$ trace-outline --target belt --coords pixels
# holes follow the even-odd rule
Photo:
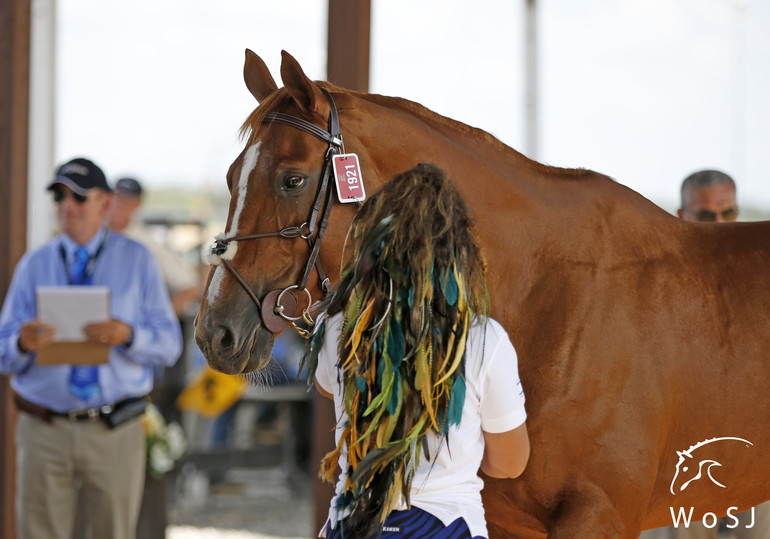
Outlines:
[[[53,418],[58,417],[65,418],[72,422],[87,421],[105,420],[115,411],[129,404],[142,400],[146,400],[145,396],[126,399],[112,405],[106,405],[99,407],[87,408],[62,412],[53,411],[41,405],[34,403],[23,398],[18,393],[14,393],[14,401],[18,410],[29,414],[48,423],[52,422]]]
[[[88,408],[76,410],[72,410],[67,412],[61,412],[49,411],[50,415],[54,417],[62,417],[67,418],[71,421],[88,421],[97,420],[110,413],[112,409],[110,405],[97,408]]]

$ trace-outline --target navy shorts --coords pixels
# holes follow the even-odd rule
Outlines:
[[[421,509],[414,507],[410,510],[393,511],[387,518],[382,533],[379,537],[385,539],[484,539],[480,536],[472,537],[466,522],[460,517],[445,527],[441,520]],[[344,533],[344,523],[338,523],[334,531],[327,523],[327,539],[355,539]]]

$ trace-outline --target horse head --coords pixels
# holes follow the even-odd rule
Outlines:
[[[225,231],[217,237],[210,254],[211,267],[195,325],[196,341],[211,367],[226,374],[248,373],[264,367],[269,362],[275,335],[302,318],[310,322],[309,306],[331,287],[325,273],[334,279],[339,271],[341,241],[354,213],[352,209],[335,207],[331,193],[335,190],[327,174],[329,155],[340,151],[341,139],[329,123],[337,123],[337,111],[328,89],[337,90],[330,85],[311,82],[294,58],[284,52],[281,71],[284,87],[279,89],[264,63],[256,54],[247,49],[244,71],[246,86],[259,104],[243,125],[242,132],[248,143],[226,173],[231,198]],[[321,250],[321,240],[327,225],[332,237]]]

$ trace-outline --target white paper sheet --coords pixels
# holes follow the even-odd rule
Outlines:
[[[36,287],[37,309],[37,318],[42,321],[51,325],[57,329],[53,342],[84,342],[86,339],[82,329],[85,325],[95,322],[106,322],[109,318],[109,288],[101,286],[70,286],[44,287]]]

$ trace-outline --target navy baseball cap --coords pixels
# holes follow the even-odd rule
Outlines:
[[[131,196],[141,197],[143,190],[142,186],[135,178],[126,177],[118,180],[115,187],[115,192],[125,194]]]
[[[108,192],[112,191],[101,168],[91,161],[82,157],[76,158],[60,166],[56,173],[55,177],[48,186],[46,190],[53,190],[58,184],[62,184],[68,187],[77,194],[85,196],[92,189],[97,188]]]

